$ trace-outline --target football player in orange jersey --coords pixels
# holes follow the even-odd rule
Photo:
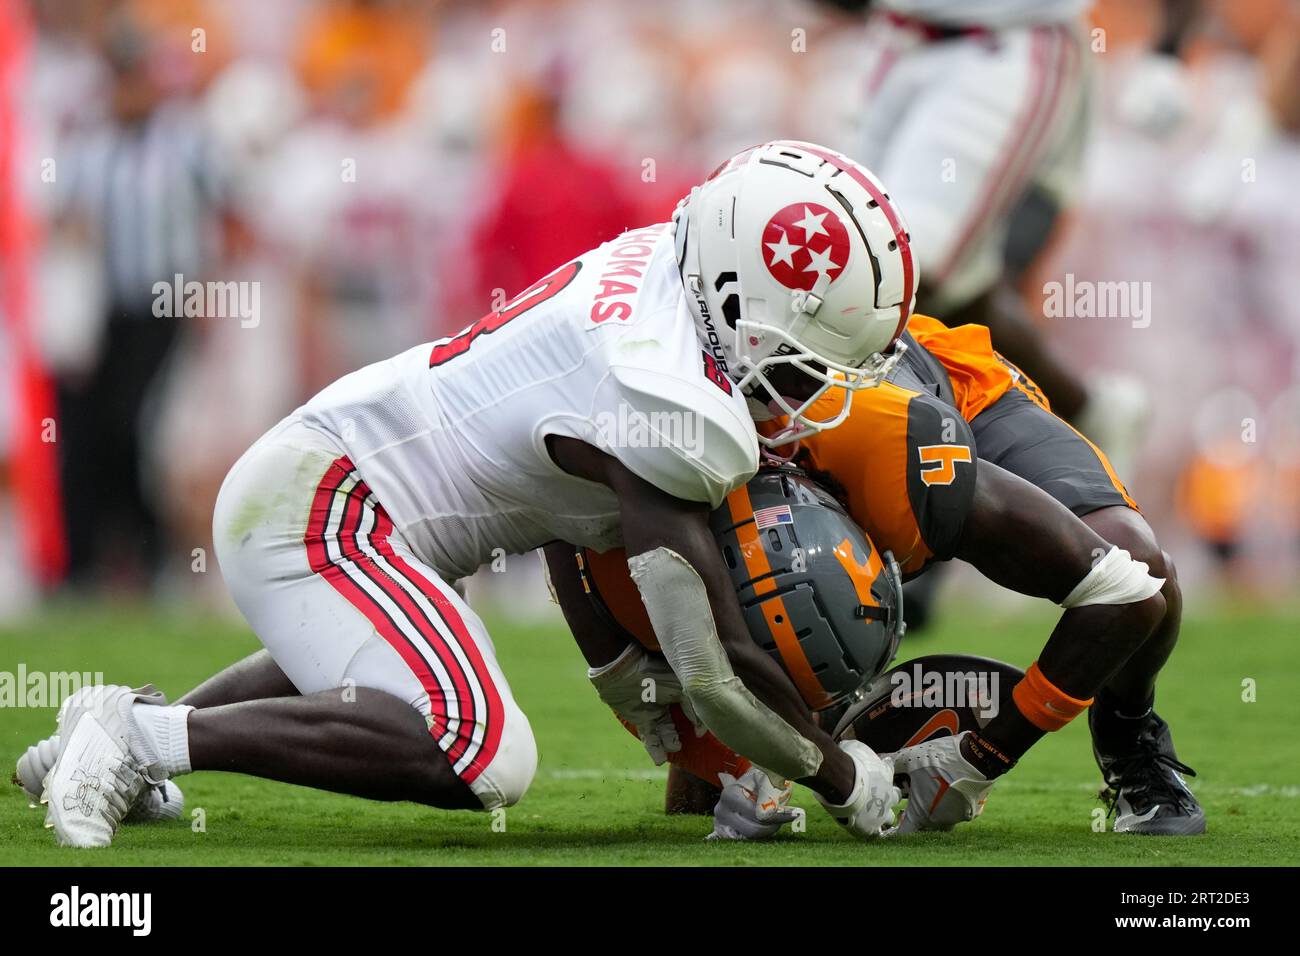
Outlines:
[[[1176,835],[1204,832],[1204,813],[1179,774],[1193,772],[1177,760],[1167,724],[1154,712],[1155,680],[1177,641],[1182,601],[1174,565],[1101,451],[1056,415],[1035,384],[993,350],[984,326],[947,327],[919,314],[909,322],[902,360],[884,384],[856,395],[849,416],[840,428],[806,437],[796,461],[838,491],[849,513],[881,551],[893,551],[906,578],[920,574],[932,562],[961,557],[1003,587],[1058,602],[1066,610],[1038,658],[1015,689],[1013,702],[983,728],[922,743],[896,754],[896,767],[907,777],[911,797],[900,830],[947,829],[980,813],[988,789],[1038,740],[1088,709],[1094,754],[1110,792],[1117,832]],[[580,605],[572,550],[552,545],[547,552],[548,567],[562,606],[583,648],[604,642],[603,658],[628,635]],[[616,620],[621,614],[617,585],[607,578],[601,593]],[[689,803],[689,789],[676,774],[669,804]]]

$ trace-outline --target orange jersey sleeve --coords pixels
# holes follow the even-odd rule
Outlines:
[[[930,316],[915,314],[909,321],[908,330],[916,341],[939,360],[949,377],[954,394],[956,407],[966,421],[971,420],[1013,387],[1019,373],[992,348],[989,331],[986,326],[970,324],[949,328]]]

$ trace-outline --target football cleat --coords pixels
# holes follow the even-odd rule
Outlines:
[[[171,780],[166,780],[159,785],[146,788],[123,819],[124,823],[158,822],[179,819],[184,810],[184,796],[182,790]],[[59,735],[55,734],[31,746],[18,760],[13,782],[22,788],[31,800],[33,806],[37,805],[44,787],[45,778],[58,757]]]
[[[960,743],[969,731],[964,731],[961,735],[940,737],[911,746],[892,754],[896,774],[905,776],[904,790],[908,798],[901,823],[887,834],[892,836],[925,831],[950,831],[956,824],[972,820],[983,812],[987,794],[994,783],[965,759],[960,750]]]
[[[29,797],[33,806],[37,805],[43,792],[45,778],[57,759],[59,751],[59,734],[57,733],[28,748],[17,762],[13,783],[21,787]],[[184,810],[184,796],[182,791],[172,780],[165,780],[159,785],[147,787],[122,821],[127,823],[155,822],[179,819]],[[56,725],[62,727],[71,697],[63,701],[56,717]],[[145,695],[157,693],[151,684],[136,690]],[[166,703],[165,696],[159,703]]]
[[[1206,831],[1204,811],[1184,781],[1182,774],[1195,775],[1195,771],[1177,759],[1168,725],[1152,711],[1133,740],[1124,748],[1100,743],[1094,733],[1094,755],[1107,786],[1100,795],[1115,816],[1114,832],[1148,835],[1199,835]],[[1094,709],[1090,714],[1090,727],[1095,727]]]
[[[171,780],[165,780],[161,784],[147,786],[123,819],[123,823],[141,823],[169,821],[179,819],[184,812],[184,795],[180,788]]]
[[[41,801],[47,808],[46,826],[54,829],[59,845],[82,847],[105,847],[110,845],[117,828],[146,788],[159,785],[165,779],[156,768],[144,767],[131,753],[130,741],[133,730],[132,706],[137,703],[164,704],[163,695],[150,687],[137,690],[117,685],[87,687],[70,696],[61,712],[58,756],[45,779]]]
[[[25,791],[33,805],[38,801],[43,790],[45,778],[57,759],[58,754],[59,736],[55,734],[32,745],[19,757],[12,780]]]

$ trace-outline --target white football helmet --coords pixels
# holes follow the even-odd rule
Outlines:
[[[776,140],[737,153],[679,203],[673,217],[678,264],[702,342],[718,364],[750,400],[756,418],[774,417],[774,410],[753,397],[760,384],[789,422],[785,428],[759,440],[770,449],[797,440],[800,434],[838,426],[849,413],[853,391],[880,383],[901,356],[901,343],[888,355],[911,315],[919,277],[905,223],[875,176],[840,153],[809,143]],[[795,405],[771,386],[764,372],[784,363],[823,383],[813,396]],[[847,391],[839,413],[816,422],[804,414],[832,386]]]

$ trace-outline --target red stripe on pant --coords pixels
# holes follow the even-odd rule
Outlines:
[[[345,556],[360,573],[386,594],[442,664],[452,682],[458,717],[456,738],[446,752],[454,764],[473,744],[474,729],[480,718],[470,677],[441,633],[406,590],[365,552],[361,542],[365,500],[371,496],[370,489],[359,479],[349,495],[348,509],[337,536]],[[377,502],[374,511],[377,527],[366,537],[378,552],[376,538],[385,539],[392,529],[391,521]],[[357,504],[357,516],[354,521],[348,517],[353,499]],[[449,716],[448,709],[444,708],[441,714],[444,720],[444,729]],[[482,717],[485,725],[491,715],[484,713]]]
[[[311,569],[322,576],[335,590],[366,617],[379,633],[399,654],[429,694],[434,709],[446,713],[447,707],[443,689],[422,657],[411,647],[381,606],[356,583],[329,556],[326,544],[326,531],[335,496],[350,471],[350,463],[344,468],[339,464],[347,459],[341,459],[328,470],[314,495],[308,527],[304,539]]]
[[[438,588],[396,553],[389,538],[393,530],[392,520],[380,506],[376,506],[376,528],[370,537],[371,543],[389,565],[428,600],[430,605],[451,633],[467,662],[484,700],[482,719],[484,730],[483,739],[462,776],[467,781],[474,779],[491,760],[498,748],[504,717],[500,696],[476,644],[459,614]],[[447,752],[454,763],[464,756],[472,744],[472,723],[468,733],[461,736]],[[450,663],[457,665],[455,673],[466,674],[458,659]],[[362,482],[360,486],[368,494],[369,490]],[[477,714],[477,707],[471,699],[470,703]],[[423,613],[411,602],[414,611]]]
[[[1043,27],[1035,30],[1031,43],[1032,72],[1028,87],[1031,93],[1027,107],[1008,137],[1002,150],[1003,160],[999,168],[988,177],[986,187],[944,262],[935,269],[934,285],[941,288],[978,236],[999,218],[998,211],[1012,204],[1024,190],[1032,162],[1047,131],[1057,119],[1056,113],[1069,62],[1073,57],[1069,30],[1065,27]],[[1044,77],[1053,40],[1056,54],[1054,69],[1049,77]]]
[[[305,540],[312,569],[323,576],[346,600],[364,614],[414,673],[429,696],[433,714],[443,722],[443,728],[430,728],[435,738],[442,736],[450,716],[445,690],[409,637],[390,617],[377,600],[351,578],[340,563],[330,557],[325,539],[335,496],[355,467],[345,456],[335,461],[318,487]],[[429,646],[451,677],[459,718],[457,737],[446,754],[454,765],[473,743],[475,706],[466,674],[443,637],[407,592],[363,551],[360,542],[365,499],[370,496],[370,489],[361,481],[348,494],[340,526],[334,537],[345,560],[386,595]],[[392,530],[391,520],[376,502],[376,530],[383,534],[370,536],[370,544],[387,559],[392,550],[387,538]],[[486,737],[491,739],[494,724],[498,741],[503,717],[498,704],[485,715]],[[477,777],[490,759],[484,760],[482,747],[461,776],[468,783]],[[483,686],[485,699],[500,701],[494,686],[485,680],[487,668],[477,667],[475,675]],[[425,594],[430,590],[442,597],[425,579],[415,579],[411,584]],[[466,643],[468,633],[452,629],[460,644]],[[465,653],[471,661],[478,655]],[[402,573],[409,576],[409,565]]]
[[[456,639],[478,681],[486,700],[485,733],[480,749],[462,775],[466,782],[472,781],[492,761],[498,750],[503,730],[505,713],[501,698],[479,648],[463,619],[449,598],[403,558],[394,551],[388,537],[392,527],[391,521],[385,513],[380,513],[387,531],[373,538],[381,554],[425,596]]]

